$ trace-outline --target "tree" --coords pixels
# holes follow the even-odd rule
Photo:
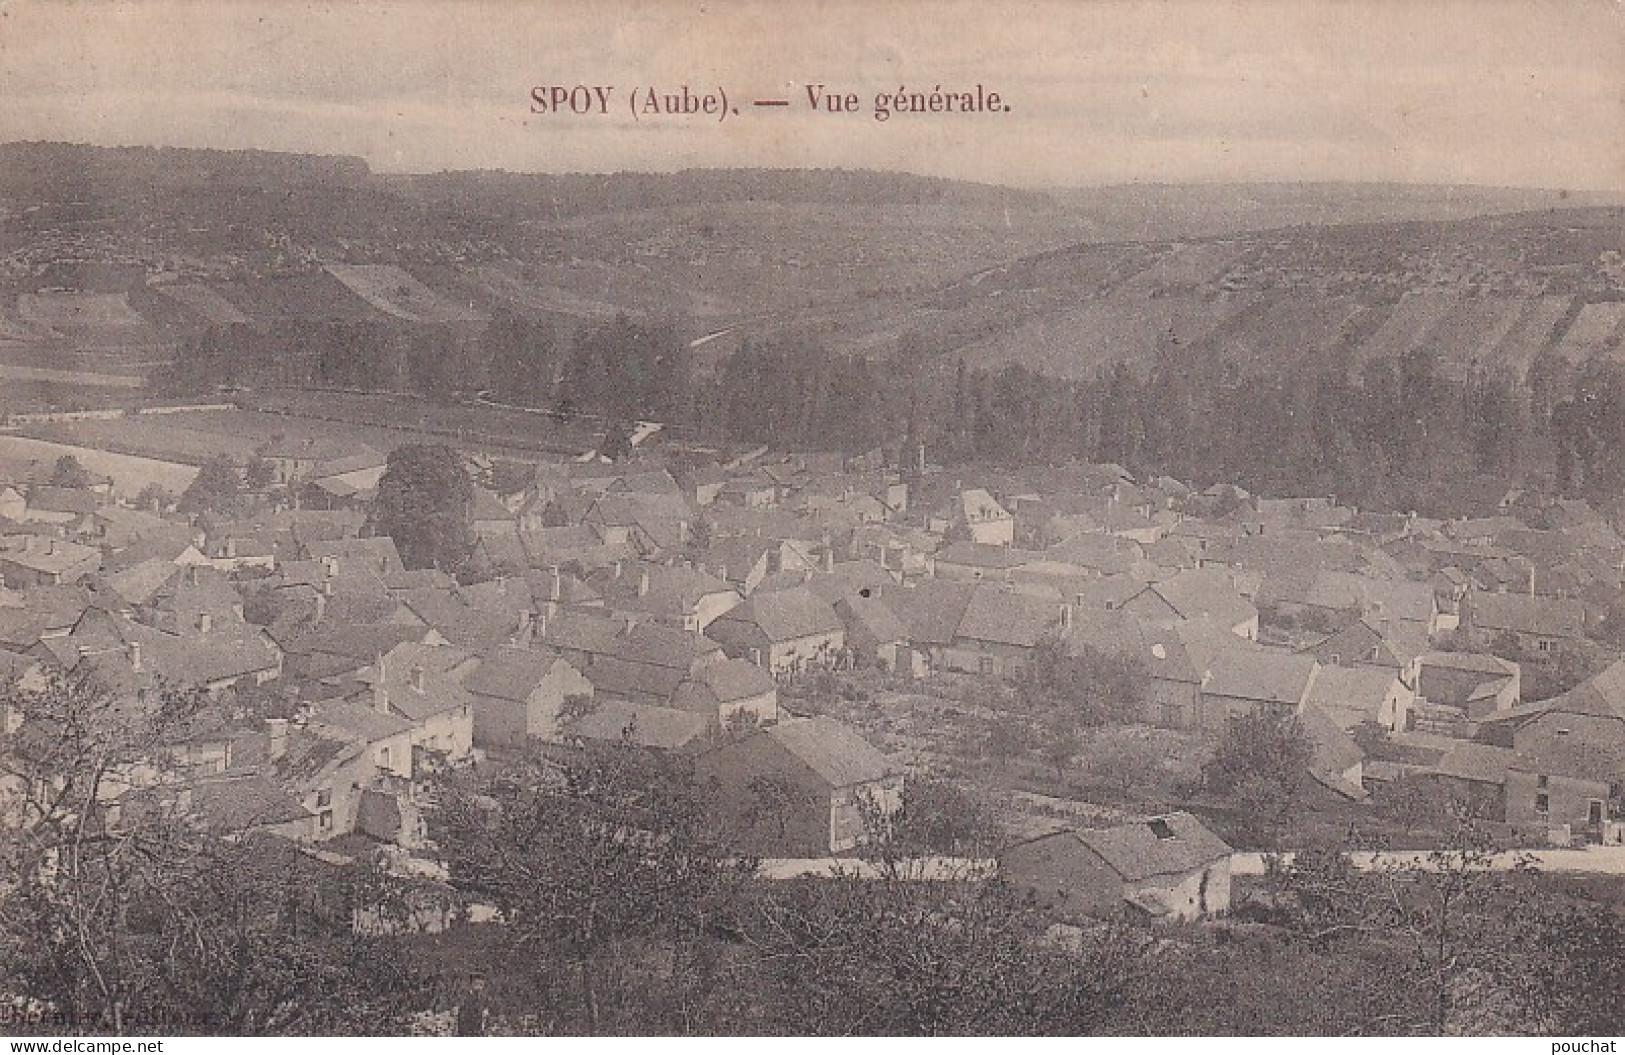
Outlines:
[[[1299,854],[1277,871],[1283,888],[1297,904],[1291,916],[1298,931],[1322,948],[1363,947],[1391,965],[1395,983],[1412,997],[1404,1019],[1393,1022],[1387,1032],[1419,1032],[1427,1034],[1504,1032],[1531,1011],[1516,1006],[1526,965],[1516,962],[1524,950],[1515,936],[1526,922],[1528,897],[1520,892],[1520,880],[1530,873],[1527,859],[1497,860],[1495,845],[1467,815],[1460,813],[1439,847],[1423,854],[1375,858],[1361,868],[1355,868],[1344,851],[1333,850]]]
[[[431,568],[455,574],[475,548],[471,517],[474,489],[457,453],[450,446],[415,444],[399,447],[389,454],[368,523],[369,531],[392,538],[406,568],[413,570]]]
[[[114,695],[82,670],[54,676],[40,691],[4,690],[3,708],[19,718],[15,731],[0,736],[0,810],[0,866],[8,879],[0,891],[0,978],[8,995],[42,1003],[68,1032],[253,1034],[398,1029],[397,1012],[412,991],[388,942],[361,939],[351,931],[350,876],[304,856],[284,839],[208,826],[187,806],[190,777],[169,754],[204,713],[204,696],[163,689],[142,705]]]
[[[651,757],[630,748],[587,745],[571,751],[557,767],[539,758],[527,759],[504,776],[447,785],[429,816],[430,832],[444,854],[455,888],[492,903],[501,911],[512,941],[529,963],[567,965],[573,978],[554,978],[549,989],[576,1001],[564,1009],[578,1028],[597,1033],[606,1027],[607,1008],[621,1003],[615,984],[638,985],[625,974],[660,950],[679,959],[694,949],[707,917],[720,909],[755,870],[755,861],[733,852],[683,762]]]
[[[162,513],[175,504],[176,498],[170,491],[155,482],[151,482],[144,486],[135,499],[135,503],[138,507],[150,510],[155,513]]]
[[[49,484],[53,486],[75,489],[87,489],[91,483],[90,474],[73,455],[63,455],[55,462]]]
[[[954,882],[919,882],[904,878],[861,878],[847,873],[831,879],[804,879],[762,886],[733,913],[745,957],[734,977],[746,993],[731,1006],[722,1031],[779,1035],[876,1035],[915,1036],[1085,1034],[1106,1019],[1121,992],[1146,964],[1146,943],[1139,934],[1107,926],[1080,936],[1075,950],[1045,938],[1050,919],[1010,888],[978,877]]]
[[[1247,715],[1230,718],[1212,757],[1202,768],[1203,785],[1207,790],[1230,799],[1242,815],[1249,835],[1267,845],[1273,843],[1298,799],[1312,756],[1312,746],[1295,718],[1279,719],[1261,715]]]
[[[225,456],[216,456],[205,462],[192,482],[181,496],[176,509],[186,513],[212,512],[230,514],[236,511],[241,493],[241,481],[235,466]]]
[[[269,489],[275,481],[275,468],[270,461],[262,457],[256,457],[247,464],[244,476],[244,483],[249,490],[257,492],[263,492]]]
[[[1145,738],[1142,730],[1131,728],[1097,730],[1085,753],[1085,768],[1090,775],[1104,783],[1123,800],[1129,800],[1136,785],[1155,769],[1162,756],[1153,743]]]
[[[998,762],[1007,763],[1024,754],[1031,745],[1032,735],[1028,722],[1018,714],[1002,713],[987,721],[984,741],[986,753]]]
[[[1143,697],[1144,670],[1137,660],[1081,644],[1073,644],[1055,636],[1046,636],[1037,643],[1015,680],[1015,686],[1033,715],[1056,714],[1077,725],[1098,725],[1109,718],[1126,719],[1139,713]]]

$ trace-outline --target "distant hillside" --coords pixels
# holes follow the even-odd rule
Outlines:
[[[1052,191],[1055,200],[1092,218],[1112,240],[1164,240],[1215,236],[1304,225],[1317,226],[1416,220],[1437,221],[1558,208],[1625,205],[1625,191],[1612,194],[1519,188],[1363,183],[1305,183],[1297,184],[1129,184]]]
[[[1505,366],[1521,376],[1543,355],[1572,360],[1619,353],[1621,280],[1606,254],[1625,248],[1618,205],[1529,190],[1352,185],[1130,186],[1035,192],[890,173],[843,171],[696,170],[667,174],[557,175],[469,172],[414,176],[373,174],[360,159],[264,153],[0,143],[0,352],[13,363],[123,372],[144,370],[187,337],[215,327],[352,324],[471,330],[500,315],[520,315],[565,333],[621,315],[673,325],[690,339],[725,333],[700,358],[710,364],[745,340],[815,339],[842,353],[885,358],[904,346],[986,367],[1015,362],[1058,376],[1086,376],[1108,363],[1196,353],[1266,370],[1299,360],[1350,365],[1429,346],[1455,366]]]
[[[1227,360],[1244,369],[1279,370],[1297,364],[1358,366],[1371,358],[1396,358],[1416,349],[1435,352],[1448,370],[1505,369],[1520,381],[1543,355],[1577,363],[1598,354],[1625,359],[1625,276],[1618,261],[1625,250],[1625,208],[1589,207],[1440,222],[1371,223],[1292,228],[1197,240],[1073,246],[978,272],[930,294],[871,304],[862,316],[803,315],[788,325],[800,334],[813,333],[839,352],[877,356],[907,345],[990,368],[1010,362],[1062,377],[1086,377],[1115,362],[1148,364],[1160,355],[1193,355]]]

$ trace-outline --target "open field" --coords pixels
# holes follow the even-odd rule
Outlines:
[[[52,462],[64,455],[73,455],[88,471],[111,477],[115,493],[131,498],[149,484],[157,484],[177,494],[185,490],[196,476],[197,469],[189,465],[134,456],[69,443],[49,442],[22,436],[0,435],[0,460]]]

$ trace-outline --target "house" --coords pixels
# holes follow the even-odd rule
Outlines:
[[[1464,600],[1462,628],[1475,648],[1489,650],[1508,635],[1514,640],[1525,657],[1543,657],[1553,654],[1561,648],[1576,645],[1583,639],[1585,626],[1585,607],[1579,600],[1479,591],[1471,591]]]
[[[1309,745],[1311,753],[1308,769],[1309,776],[1318,784],[1338,797],[1355,802],[1363,802],[1368,798],[1363,779],[1364,752],[1340,722],[1316,706],[1306,705],[1297,715],[1298,727]]]
[[[457,647],[402,643],[377,660],[366,679],[371,691],[364,696],[379,710],[398,715],[413,723],[413,751],[435,756],[433,762],[455,763],[469,759],[473,752],[474,697],[461,680],[476,663],[473,654]]]
[[[671,566],[644,561],[619,563],[588,578],[588,585],[602,596],[605,606],[616,612],[652,616],[680,629],[693,633],[702,632],[719,617],[742,602],[741,595],[726,581],[694,567]]]
[[[1344,667],[1381,666],[1403,671],[1412,669],[1418,657],[1430,651],[1429,637],[1424,629],[1409,621],[1398,622],[1361,618],[1347,624],[1319,641],[1306,645],[1301,651],[1312,655],[1323,665]]]
[[[923,677],[928,669],[928,659],[908,647],[909,630],[881,596],[854,596],[837,601],[835,607],[846,628],[846,641],[857,667],[873,666],[886,671],[904,673],[916,678]]]
[[[595,698],[586,712],[563,723],[562,736],[567,742],[609,744],[639,748],[646,751],[666,753],[693,753],[707,746],[713,720],[707,715],[677,708],[634,703],[619,699]]]
[[[1123,603],[1124,609],[1142,618],[1155,622],[1187,621],[1207,617],[1221,624],[1237,636],[1252,641],[1258,640],[1259,622],[1258,610],[1243,592],[1237,574],[1229,569],[1217,568],[1183,569],[1168,579],[1147,585],[1143,590]]]
[[[973,591],[949,645],[940,655],[945,669],[995,676],[1011,675],[1024,668],[1034,648],[1046,638],[1059,638],[1071,629],[1072,606],[992,586],[980,586]]]
[[[359,734],[354,725],[360,720],[353,715],[343,724],[332,724],[318,716],[299,726],[280,724],[270,732],[267,760],[276,779],[299,795],[302,807],[316,818],[312,838],[322,842],[355,832],[364,791],[398,787],[403,783],[396,770],[403,765],[398,756],[405,755],[405,767],[411,767],[410,727],[379,713],[379,729]]]
[[[1198,728],[1201,724],[1201,689],[1205,671],[1198,668],[1180,636],[1169,628],[1147,622],[1121,610],[1077,609],[1074,614],[1071,633],[1065,643],[1073,654],[1088,649],[1128,659],[1142,670],[1143,711],[1137,718],[1147,724],[1170,728]]]
[[[1519,703],[1521,688],[1521,669],[1517,663],[1493,655],[1443,651],[1427,653],[1418,658],[1414,666],[1415,703],[1451,708],[1466,719],[1479,719],[1510,710]]]
[[[26,510],[21,519],[27,522],[59,525],[74,533],[89,532],[99,505],[96,495],[86,490],[39,484],[28,488]]]
[[[1545,771],[1600,780],[1616,787],[1625,785],[1625,661],[1618,662],[1557,697],[1497,712],[1480,722],[1478,740],[1513,748]]]
[[[715,620],[704,633],[719,644],[730,657],[748,659],[776,675],[793,673],[813,667],[835,665],[845,646],[845,627],[833,606],[816,593],[804,587],[768,592],[759,591]]]
[[[847,725],[825,716],[784,720],[745,737],[702,753],[695,758],[696,774],[711,796],[714,807],[738,835],[740,850],[770,857],[814,857],[849,853],[869,840],[873,823],[882,823],[901,808],[904,773]]]
[[[971,541],[961,541],[949,545],[938,551],[929,561],[934,576],[951,581],[970,582],[988,580],[1008,580],[1011,570],[1033,561],[1042,559],[1043,554],[1015,550],[1007,546]]]
[[[1178,812],[1105,829],[1057,831],[1007,847],[999,856],[999,873],[1004,882],[1031,893],[1040,903],[1066,920],[1126,913],[1174,920],[1193,920],[1229,911],[1231,848],[1188,813]]]
[[[1373,666],[1320,666],[1304,702],[1304,709],[1323,713],[1344,731],[1351,731],[1365,723],[1376,723],[1390,730],[1406,729],[1409,712],[1415,695],[1392,668]]]
[[[1275,717],[1284,718],[1298,713],[1311,693],[1319,672],[1319,665],[1310,657],[1275,651],[1227,649],[1213,656],[1201,689],[1201,704],[1204,724],[1211,729],[1222,729],[1229,719],[1244,716]]]
[[[703,714],[725,729],[741,715],[764,725],[777,721],[780,716],[776,683],[761,667],[740,659],[725,659],[705,666],[682,682],[672,696],[671,705],[678,709]]]
[[[972,584],[948,582],[933,579],[922,581],[911,587],[888,592],[883,601],[899,619],[905,628],[909,649],[921,657],[926,669],[946,669],[946,651],[951,646],[975,589]]]
[[[1451,801],[1465,807],[1473,816],[1510,825],[1521,834],[1537,836],[1544,842],[1552,830],[1566,827],[1571,835],[1577,833],[1591,841],[1601,841],[1605,824],[1610,820],[1610,784],[1605,781],[1545,771],[1543,765],[1514,749],[1469,741],[1459,743],[1423,774],[1423,778],[1441,788]]]
[[[14,589],[43,585],[58,585],[74,583],[100,569],[101,558],[99,550],[70,541],[51,538],[41,538],[31,535],[7,536],[0,545],[0,576],[7,587]]]
[[[1404,580],[1394,581],[1333,569],[1318,569],[1304,594],[1303,605],[1326,612],[1354,610],[1375,622],[1394,621],[1415,624],[1425,636],[1440,631],[1434,588],[1427,583]]]
[[[989,492],[980,488],[968,488],[959,493],[953,507],[952,528],[964,532],[972,542],[996,546],[1008,546],[1014,542],[1015,517],[997,502]]]
[[[532,739],[555,741],[561,736],[560,720],[571,698],[590,698],[595,690],[592,681],[558,653],[545,648],[498,647],[487,652],[463,683],[473,697],[473,745],[486,749],[519,749]]]

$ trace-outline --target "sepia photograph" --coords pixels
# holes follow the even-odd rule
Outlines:
[[[192,1052],[195,1038],[437,1038],[444,1049],[501,1037],[1087,1037],[1111,1050],[1149,1050],[1148,1038],[1431,1038],[1542,1037],[1532,1052],[1609,1052],[1625,1032],[1625,3],[1607,0],[0,0],[0,1032],[13,1052]]]

